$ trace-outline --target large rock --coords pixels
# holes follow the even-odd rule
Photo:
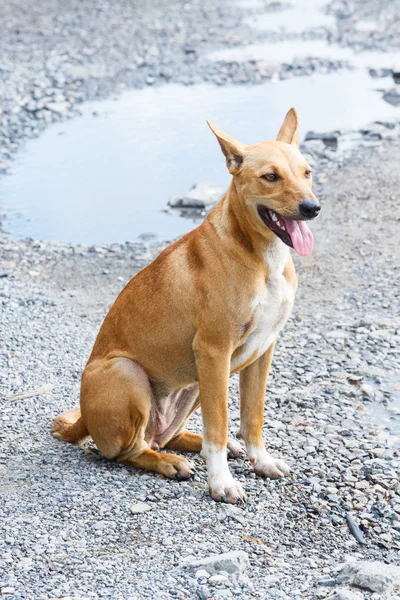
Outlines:
[[[184,195],[170,198],[167,205],[174,208],[190,208],[203,209],[208,208],[212,205],[216,204],[224,195],[224,190],[219,186],[215,184],[206,182],[202,182],[191,187]]]
[[[393,122],[375,122],[370,124],[366,127],[361,130],[363,136],[373,140],[380,139],[389,139],[393,138],[396,134],[395,127]]]
[[[302,147],[306,152],[317,158],[323,157],[326,150],[326,146],[322,139],[308,139],[303,142]]]
[[[383,98],[385,101],[392,105],[396,107],[400,105],[400,95],[397,91],[396,88],[393,88],[384,93]]]
[[[200,569],[204,569],[211,575],[220,573],[224,571],[230,574],[240,575],[244,573],[249,566],[249,559],[247,553],[243,551],[231,551],[231,552],[200,558],[192,559],[194,558],[185,559],[183,563],[181,563],[180,568],[194,573]]]
[[[339,133],[338,131],[330,132],[322,132],[322,133],[311,131],[307,131],[305,138],[305,142],[312,140],[321,140],[327,147],[331,149],[336,150],[338,146]]]
[[[375,592],[382,594],[388,594],[396,587],[400,586],[400,566],[397,566],[380,562],[364,561],[358,562],[349,562],[344,565],[341,572],[340,577],[341,582]]]

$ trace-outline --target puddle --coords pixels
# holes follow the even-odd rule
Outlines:
[[[4,206],[8,215],[4,228],[14,236],[82,243],[106,243],[133,240],[140,234],[152,232],[165,240],[181,235],[195,226],[196,222],[165,214],[162,210],[169,198],[185,192],[195,183],[206,180],[226,187],[229,179],[217,142],[204,121],[210,119],[227,132],[248,144],[274,138],[285,113],[292,104],[299,110],[302,136],[309,130],[357,129],[376,119],[389,119],[400,115],[400,110],[382,100],[382,93],[374,89],[393,87],[392,78],[375,81],[363,70],[345,73],[292,78],[274,85],[214,87],[203,85],[190,87],[172,86],[125,92],[118,100],[84,104],[82,116],[48,128],[40,138],[28,142],[13,164],[12,173],[0,179],[0,205]]]
[[[259,15],[249,17],[243,21],[249,25],[260,29],[295,33],[300,33],[309,29],[313,29],[321,27],[331,27],[335,25],[335,18],[331,15],[324,14],[323,10],[327,3],[326,0],[309,0],[306,2],[301,2],[297,0],[295,4],[289,4],[282,6],[279,10],[275,10]]]
[[[276,65],[284,63],[291,64],[297,59],[316,58],[347,63],[356,68],[390,69],[399,63],[400,52],[380,52],[368,51],[356,53],[350,48],[337,46],[317,39],[315,40],[286,40],[279,42],[259,43],[244,47],[228,48],[206,54],[204,60],[230,62],[243,62],[247,60],[261,60]]]

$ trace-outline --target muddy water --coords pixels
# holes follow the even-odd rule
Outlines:
[[[81,117],[51,127],[38,139],[30,141],[14,163],[12,174],[0,179],[0,203],[8,209],[7,230],[15,236],[87,243],[100,243],[133,240],[140,234],[152,232],[164,239],[180,235],[197,225],[193,221],[171,216],[161,211],[169,197],[183,193],[196,182],[207,180],[226,186],[229,178],[218,146],[204,120],[209,119],[244,142],[249,144],[274,137],[286,110],[295,104],[301,117],[301,135],[310,129],[317,130],[358,128],[375,119],[396,117],[400,111],[383,100],[381,90],[394,86],[391,78],[373,80],[364,68],[354,71],[309,77],[297,77],[275,84],[270,83],[251,87],[169,86],[126,93],[116,100],[85,104]]]

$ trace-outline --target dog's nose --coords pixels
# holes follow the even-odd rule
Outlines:
[[[314,200],[304,200],[299,206],[300,213],[304,218],[309,219],[315,218],[319,213],[321,208],[319,204]]]

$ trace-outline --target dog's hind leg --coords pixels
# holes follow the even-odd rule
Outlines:
[[[141,366],[127,358],[116,357],[109,359],[94,360],[87,366],[82,376],[81,397],[81,406],[82,416],[90,434],[99,450],[104,456],[135,467],[157,472],[171,478],[184,479],[192,475],[191,464],[185,459],[173,454],[166,454],[154,451],[149,445],[151,441],[145,439],[151,413],[152,393],[150,383],[146,372]]]
[[[164,447],[184,452],[190,452],[197,453],[201,452],[202,446],[202,435],[191,432],[187,430],[184,430],[167,442]]]
[[[203,438],[202,435],[190,432],[191,431],[184,430],[176,436],[166,443],[164,447],[184,452],[200,453],[202,449]],[[233,458],[244,458],[244,452],[239,442],[232,439],[228,438],[227,446],[228,452]]]
[[[176,455],[158,452],[146,447],[144,450],[137,454],[125,457],[119,457],[118,461],[135,467],[160,473],[169,478],[180,480],[187,479],[193,475],[192,466],[190,462],[184,458]]]
[[[74,408],[63,413],[56,417],[53,422],[52,431],[53,436],[61,440],[72,443],[77,443],[89,435],[89,433],[81,417],[81,412],[79,408]]]

